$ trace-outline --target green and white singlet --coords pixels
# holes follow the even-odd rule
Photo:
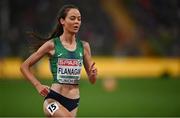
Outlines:
[[[53,76],[54,82],[58,83],[69,84],[77,84],[79,83],[81,71],[83,63],[83,54],[84,50],[82,42],[79,40],[77,40],[76,47],[77,48],[73,51],[70,51],[65,48],[64,47],[61,42],[59,38],[60,37],[57,37],[53,39],[54,44],[55,48],[55,54],[51,57],[50,58],[50,66],[51,72]]]

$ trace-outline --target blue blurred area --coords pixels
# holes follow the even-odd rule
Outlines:
[[[46,37],[53,27],[56,22],[56,16],[58,11],[63,5],[68,4],[73,4],[77,5],[80,9],[82,14],[82,25],[80,31],[78,35],[81,39],[90,42],[92,50],[93,55],[123,56],[143,56],[150,57],[154,56],[163,57],[180,57],[180,40],[178,40],[180,36],[180,31],[179,27],[180,15],[179,0],[107,0],[46,0],[0,0],[0,41],[1,39],[0,48],[0,58],[7,57],[25,57],[30,54],[28,54],[28,41],[30,37],[27,36],[25,32],[34,30]]]

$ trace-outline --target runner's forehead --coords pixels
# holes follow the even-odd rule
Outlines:
[[[81,17],[81,15],[78,9],[70,9],[67,15],[67,17],[75,16],[76,17]]]

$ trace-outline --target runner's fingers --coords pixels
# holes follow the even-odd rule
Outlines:
[[[46,93],[50,92],[49,91],[48,87],[47,89],[46,87],[43,91]]]
[[[96,73],[92,73],[92,76],[96,76],[98,74]]]
[[[47,88],[45,88],[39,93],[43,96],[47,96],[48,92],[49,94],[49,89]]]
[[[92,70],[91,69],[91,74],[89,75],[93,76],[96,76],[97,74],[97,69],[96,68]]]
[[[45,93],[43,92],[41,92],[40,95],[44,97],[45,97]]]
[[[50,87],[48,86],[46,86],[46,90],[47,90],[49,94],[50,91]]]
[[[91,73],[97,73],[97,68],[95,68],[91,70]]]
[[[90,67],[90,71],[94,68],[95,62],[93,62],[93,63]]]
[[[48,94],[44,92],[43,91],[40,95],[44,97],[48,96],[46,95]]]

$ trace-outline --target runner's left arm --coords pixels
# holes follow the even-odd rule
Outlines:
[[[83,61],[84,59],[84,66],[90,82],[93,84],[96,82],[97,74],[97,68],[95,66],[95,62],[92,60],[90,47],[88,42],[83,42],[84,48],[84,56]]]

